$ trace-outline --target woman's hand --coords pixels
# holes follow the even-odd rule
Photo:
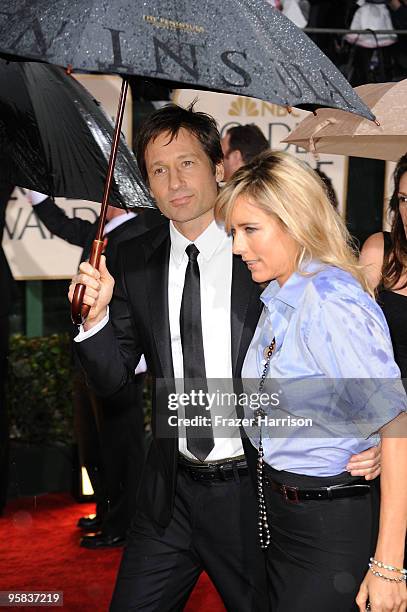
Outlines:
[[[372,480],[380,475],[381,468],[380,464],[381,458],[381,446],[379,442],[379,445],[366,450],[356,455],[352,456],[346,467],[352,476],[364,476],[366,480]]]
[[[360,612],[365,612],[366,609],[371,610],[371,612],[405,612],[407,609],[407,593],[405,581],[397,583],[385,581],[384,579],[376,576],[369,570],[366,575],[360,587],[356,600]],[[380,569],[381,573],[385,573],[391,577],[401,577],[401,574],[394,572],[386,572],[386,570]],[[370,609],[366,607],[368,601],[370,605]]]

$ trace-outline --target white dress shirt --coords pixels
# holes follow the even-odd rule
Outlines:
[[[208,227],[194,242],[199,251],[198,260],[200,271],[202,331],[206,373],[208,381],[208,392],[216,392],[219,379],[222,379],[222,392],[233,393],[231,342],[231,292],[233,259],[231,237],[213,221]],[[169,320],[173,366],[177,393],[183,393],[183,359],[179,319],[185,276],[188,260],[185,250],[191,242],[180,233],[171,222],[170,227],[171,248],[170,252],[168,286]],[[228,437],[217,437],[214,429],[214,447],[206,459],[207,462],[240,456],[244,453],[238,427],[228,427]],[[106,317],[98,324],[85,333],[82,328],[74,341],[79,342],[92,336],[105,326],[109,316],[108,312]],[[211,415],[219,414],[224,417],[236,418],[235,406],[226,407],[213,405]],[[179,450],[183,455],[194,459],[193,455],[187,450],[185,428],[181,426],[179,430]],[[185,415],[181,406],[178,411],[178,416],[182,419]]]
[[[218,386],[216,382],[209,379],[222,379],[222,391],[233,393],[232,382],[231,331],[231,292],[233,259],[232,254],[232,239],[214,220],[208,227],[194,242],[199,251],[198,262],[200,274],[202,332],[206,374],[208,381],[208,392],[215,392]],[[185,250],[191,242],[178,231],[171,221],[170,226],[171,249],[170,253],[168,287],[169,319],[174,374],[176,381],[176,392],[183,393],[183,360],[180,330],[180,312],[185,276],[188,260]],[[243,449],[238,429],[231,427],[228,431],[231,435],[226,438],[217,437],[214,429],[214,447],[208,456],[206,462],[243,455]],[[212,417],[216,414],[226,417],[236,418],[235,407],[215,406],[211,410]],[[195,458],[187,449],[185,429],[182,425],[179,429],[179,451],[189,458]],[[184,417],[183,407],[179,406],[178,417]]]

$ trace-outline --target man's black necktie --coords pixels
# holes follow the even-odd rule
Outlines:
[[[185,275],[185,279],[180,312],[180,329],[183,354],[184,374],[184,392],[189,394],[192,399],[191,391],[207,393],[207,385],[202,333],[200,287],[200,273],[197,259],[199,251],[193,243],[186,248],[186,253],[189,259]],[[192,454],[203,462],[214,447],[214,440],[210,415],[210,411],[205,409],[207,405],[206,401],[196,401],[194,406],[191,402],[186,406],[185,415],[187,419],[197,417],[198,426],[186,426],[187,448]]]

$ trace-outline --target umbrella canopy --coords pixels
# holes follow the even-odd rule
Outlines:
[[[163,80],[176,87],[187,86],[260,98],[281,105],[311,108],[326,106],[345,109],[372,119],[372,113],[357,96],[340,72],[305,34],[279,11],[271,7],[267,0],[202,0],[198,3],[187,0],[109,0],[52,0],[2,0],[0,10],[0,52],[7,56],[44,61],[85,71],[127,74]]]
[[[377,118],[379,125],[343,111],[327,108],[318,110],[315,116],[311,115],[305,118],[289,136],[282,141],[291,144],[295,144],[309,151],[320,153],[328,153],[395,161],[407,152],[407,80],[395,83],[370,84],[360,86],[354,89],[358,94],[371,109]]]
[[[55,196],[98,201],[102,200],[114,128],[98,103],[81,84],[58,67],[39,63],[7,62],[0,60],[0,182],[14,184]],[[109,203],[127,208],[155,206],[140,176],[135,157],[121,138]]]

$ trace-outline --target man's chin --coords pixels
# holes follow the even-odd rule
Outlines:
[[[186,223],[200,219],[210,215],[211,212],[213,217],[213,208],[206,210],[202,211],[192,210],[191,207],[186,206],[184,207],[178,207],[174,210],[175,209],[171,210],[171,219],[176,222],[181,223]]]
[[[189,210],[183,209],[177,209],[176,211],[172,211],[171,219],[176,222],[181,223],[187,223],[194,220],[197,217]]]

